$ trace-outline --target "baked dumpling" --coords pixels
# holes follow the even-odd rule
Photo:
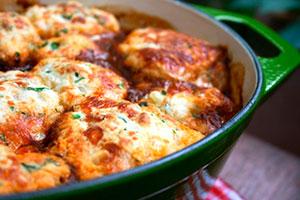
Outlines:
[[[52,187],[58,186],[67,182],[71,174],[69,166],[60,158],[56,156],[45,153],[32,153],[16,154],[10,149],[6,146],[0,143],[0,194],[4,194],[33,191],[44,189]]]
[[[67,33],[79,33],[88,35],[92,35],[99,34],[107,32],[118,32],[120,28],[118,22],[114,16],[109,13],[96,8],[90,8],[84,7],[81,3],[73,1],[68,2],[45,6],[36,5],[29,8],[25,14],[31,21],[36,28],[38,32],[42,38],[46,38],[55,37],[63,35]]]
[[[224,122],[225,122],[232,116],[234,107],[230,99],[221,93],[218,89],[214,88],[200,88],[181,82],[174,83],[168,84],[163,87],[158,87],[154,88],[142,99],[139,102],[141,105],[152,104],[159,108],[160,110],[193,129],[197,130],[206,135],[221,127]]]
[[[85,62],[70,60],[63,58],[49,58],[41,61],[33,68],[32,72],[35,76],[39,77],[41,81],[50,88],[57,92],[59,94],[61,102],[66,109],[70,109],[74,105],[79,103],[85,98],[89,96],[95,95],[99,95],[105,97],[113,99],[121,99],[126,97],[128,85],[126,80],[112,71],[108,69],[103,68],[100,66]]]
[[[125,66],[135,73],[135,81],[140,82],[146,79],[154,80],[158,79],[183,81],[190,82],[200,87],[216,87],[222,91],[226,90],[228,86],[227,51],[223,48],[218,46],[214,46],[203,40],[194,38],[190,36],[170,30],[151,28],[145,28],[141,29],[137,29],[130,33],[122,43],[118,46],[119,52],[123,55]]]
[[[159,159],[183,148],[200,140],[204,136],[199,132],[195,131],[181,124],[169,116],[164,114],[154,107],[149,106],[140,106],[124,100],[118,101],[109,99],[94,97],[89,97],[81,104],[74,107],[74,112],[69,112],[62,115],[62,116],[53,127],[55,139],[51,152],[62,156],[74,167],[76,175],[82,180],[94,178],[121,171],[143,164]]]
[[[34,60],[34,55],[36,51],[36,47],[40,40],[39,36],[33,26],[27,18],[16,13],[10,12],[0,12],[0,63],[2,70],[17,69],[15,68],[21,67]]]
[[[0,143],[8,145],[13,150],[18,151],[18,149],[28,145],[37,145],[41,143],[45,140],[48,133],[48,130],[57,117],[63,112],[63,108],[59,103],[59,99],[58,94],[45,85],[37,78],[28,73],[19,71],[8,71],[10,72],[0,73],[0,105],[1,109],[0,116]]]

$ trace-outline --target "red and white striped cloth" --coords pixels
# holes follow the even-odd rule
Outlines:
[[[184,195],[180,197],[177,197],[177,200],[243,200],[245,199],[241,197],[241,195],[236,192],[232,187],[223,180],[221,178],[217,178],[217,179],[211,177],[207,172],[203,171],[199,171],[189,178],[188,183],[189,184],[185,184],[183,193]]]

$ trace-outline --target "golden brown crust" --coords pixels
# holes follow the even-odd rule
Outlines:
[[[40,40],[39,36],[34,28],[30,22],[27,18],[16,13],[8,12],[0,12],[0,61],[1,67],[7,69],[19,67],[24,65],[34,59],[34,54],[36,50],[36,45]]]
[[[178,80],[191,82],[201,87],[210,87],[215,86],[223,91],[227,88],[228,80],[228,74],[226,62],[226,50],[221,47],[214,46],[205,41],[188,36],[187,35],[170,30],[165,30],[152,28],[136,29],[127,36],[126,40],[119,45],[119,51],[124,57],[126,66],[132,71],[137,74],[135,77],[137,81],[143,81],[143,78],[153,78],[154,80],[158,78],[168,80]]]
[[[57,93],[52,90],[43,84],[42,84],[40,80],[29,73],[18,71],[8,71],[10,72],[0,73],[0,105],[1,109],[0,116],[0,143],[8,145],[12,149],[17,151],[21,147],[29,145],[38,145],[42,143],[48,134],[48,129],[56,119],[63,111],[63,109],[59,102]]]
[[[118,101],[94,97],[90,97],[81,104],[75,107],[75,112],[65,113],[54,127],[54,132],[57,138],[54,142],[51,152],[62,156],[75,168],[75,172],[81,180],[89,179],[125,170],[161,158],[201,139],[203,135],[179,123],[170,117],[162,113],[154,107],[141,107],[126,101]]]
[[[32,153],[16,154],[12,152],[9,148],[5,146],[0,144],[0,194],[4,194],[29,191],[39,190],[57,186],[62,184],[66,182],[70,176],[70,170],[68,166],[63,160],[55,156],[45,153]]]
[[[88,35],[92,35],[99,34],[107,32],[119,32],[119,25],[117,21],[113,15],[109,13],[96,8],[90,8],[84,7],[80,2],[70,1],[66,3],[59,3],[54,5],[50,5],[45,7],[36,5],[32,7],[30,7],[26,13],[26,15],[31,21],[36,28],[38,32],[42,38],[48,38],[55,37],[69,33],[78,33]]]
[[[53,38],[43,41],[39,44],[39,46],[36,57],[37,57],[37,60],[41,60],[46,58],[55,57],[63,57],[67,58],[71,60],[80,60],[84,61],[89,59],[88,58],[81,56],[88,53],[86,52],[91,52],[93,53],[95,57],[100,57],[104,58],[108,57],[107,52],[101,52],[94,42],[86,36],[78,34],[69,34],[62,36]]]
[[[233,113],[233,104],[230,99],[223,95],[218,89],[214,88],[200,88],[187,84],[183,82],[178,82],[176,83],[171,83],[167,84],[163,87],[157,87],[152,89],[144,98],[140,100],[140,104],[147,104],[145,103],[153,104],[159,108],[162,111],[178,120],[193,129],[197,130],[206,135],[212,132],[221,127],[223,123],[231,117]]]
[[[40,61],[38,65],[34,67],[32,72],[35,76],[39,77],[44,84],[51,88],[59,94],[61,102],[66,109],[70,109],[74,105],[80,103],[80,101],[89,96],[100,95],[108,98],[117,99],[121,99],[126,97],[128,85],[127,81],[123,78],[112,71],[90,63],[78,61],[71,60],[64,58],[48,58]]]

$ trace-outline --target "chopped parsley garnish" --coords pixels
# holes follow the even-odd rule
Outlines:
[[[68,33],[68,29],[64,28],[60,30],[60,32],[67,33]]]
[[[51,70],[47,70],[47,71],[44,72],[46,73],[51,73]]]
[[[177,134],[176,130],[172,129],[173,134]]]
[[[53,50],[57,50],[59,48],[60,44],[57,42],[52,42],[50,45],[51,49]]]
[[[79,77],[79,73],[77,72],[75,72],[75,77]]]
[[[162,95],[166,95],[168,93],[164,90],[162,90],[161,93]]]
[[[126,124],[127,122],[127,120],[121,116],[118,116],[118,118],[125,122]]]
[[[38,170],[41,169],[42,166],[41,165],[33,164],[21,163],[22,167],[23,167],[29,172],[33,172]]]
[[[86,78],[82,77],[78,78],[80,79],[75,80],[75,83],[77,83]]]
[[[40,92],[44,90],[45,90],[49,89],[45,87],[35,87],[37,88],[32,87],[28,87],[25,89],[30,90],[37,92]]]
[[[75,119],[80,119],[81,117],[81,115],[77,113],[73,114],[72,113],[72,118]]]
[[[142,107],[147,107],[148,105],[148,103],[146,102],[141,102],[138,104]]]
[[[20,57],[20,53],[19,52],[15,52],[15,56],[18,57]]]
[[[121,89],[124,89],[124,83],[120,83],[116,85]]]
[[[59,166],[61,165],[52,159],[51,158],[47,158],[43,164],[43,166],[49,164],[53,164],[57,166]]]
[[[72,18],[72,14],[64,14],[61,16],[65,19],[71,20],[70,19]]]
[[[8,144],[6,138],[5,134],[3,133],[1,133],[0,136],[0,140],[4,142],[6,144]]]
[[[48,45],[48,41],[45,41],[40,47],[40,48],[44,47]]]
[[[164,123],[165,123],[167,122],[163,119],[160,120]]]
[[[9,107],[11,111],[14,111],[15,108],[12,106]]]
[[[59,166],[59,163],[58,163],[52,159],[51,158],[47,158],[43,163],[39,165],[40,164],[35,164],[21,163],[22,167],[26,168],[24,169],[31,173],[32,172],[36,171],[40,169],[48,164],[53,164],[57,166]]]

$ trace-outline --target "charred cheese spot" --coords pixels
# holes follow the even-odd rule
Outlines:
[[[0,131],[2,139],[1,143],[8,145],[14,150],[16,150],[24,145],[42,143],[46,136],[49,128],[63,110],[62,106],[59,105],[59,99],[57,93],[41,83],[39,79],[35,78],[31,74],[18,71],[11,71],[4,73],[0,73],[0,87],[2,88],[0,92],[0,105],[1,109],[0,116]]]
[[[99,34],[107,32],[119,32],[119,25],[117,21],[113,15],[109,13],[96,8],[88,8],[84,6],[78,2],[68,2],[66,3],[62,3],[51,5],[45,7],[36,5],[28,9],[26,15],[31,21],[36,28],[39,34],[44,38],[48,38],[63,35],[67,33],[79,33],[88,35],[92,35]]]
[[[174,84],[164,88],[156,88],[154,89],[142,99],[141,98],[140,103],[148,102],[148,104],[152,104],[158,107],[162,111],[167,114],[173,117],[193,129],[200,131],[206,135],[221,127],[224,122],[228,120],[231,116],[233,112],[233,103],[216,88],[206,88],[202,89],[198,88],[193,88],[193,89]]]
[[[50,58],[42,60],[37,66],[35,66],[32,73],[41,79],[45,85],[57,92],[59,94],[61,101],[65,108],[69,109],[74,105],[79,103],[88,96],[97,95],[101,95],[108,98],[116,99],[120,99],[126,96],[128,84],[124,79],[113,72],[112,71],[90,63],[70,60],[63,58]],[[123,88],[119,88],[119,84],[123,84],[125,86]]]
[[[190,82],[202,87],[216,87],[223,91],[227,88],[228,83],[227,54],[226,49],[212,45],[205,41],[191,37],[187,35],[170,30],[157,29],[153,28],[146,28],[142,29],[137,29],[130,33],[125,40],[120,44],[118,49],[125,59],[125,64],[130,70],[136,74],[135,81],[142,81],[146,78],[155,80],[158,78],[168,80],[177,80]]]
[[[34,59],[34,54],[36,50],[36,46],[40,39],[36,31],[30,22],[27,18],[16,13],[8,12],[0,12],[0,63],[5,70],[22,66]]]
[[[109,99],[93,97],[89,97],[81,104],[74,107],[76,113],[80,113],[85,117],[80,120],[76,120],[72,116],[74,112],[65,113],[58,121],[54,129],[54,133],[58,136],[51,151],[56,154],[62,155],[75,169],[76,173],[81,180],[89,179],[121,171],[146,163],[153,161],[183,148],[201,139],[204,136],[199,132],[195,131],[179,123],[172,118],[162,113],[154,107],[144,107],[125,101],[118,101]]]
[[[38,52],[37,53],[37,59],[40,60],[45,58],[56,57],[63,57],[74,60],[87,60],[90,59],[82,56],[82,55],[93,52],[94,57],[107,57],[107,52],[101,52],[94,43],[90,39],[85,36],[77,34],[70,34],[63,36],[49,39],[40,43]]]
[[[62,184],[66,182],[70,175],[70,170],[68,166],[63,160],[55,156],[45,153],[32,153],[16,154],[7,147],[0,144],[0,194],[5,194],[22,192],[29,191],[39,190],[57,186]]]

